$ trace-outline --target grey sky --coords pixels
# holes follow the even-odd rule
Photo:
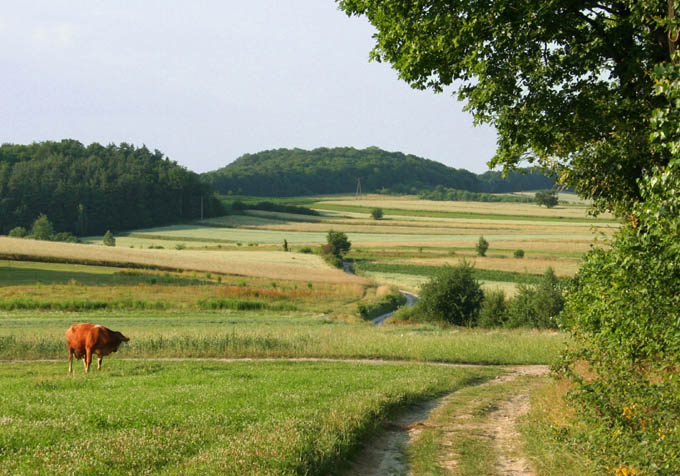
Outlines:
[[[4,73],[0,89],[0,142],[25,143],[72,138],[87,144],[96,141],[104,144],[126,142],[158,150],[197,173],[220,168],[242,155],[272,148],[352,146],[362,148],[374,145],[387,150],[410,153],[481,173],[495,150],[495,131],[486,127],[473,127],[471,116],[462,111],[462,104],[449,95],[412,90],[387,65],[367,62],[373,29],[364,19],[349,18],[338,10],[334,0],[177,1],[173,0],[101,1],[85,0],[27,0],[4,3],[0,24],[0,70]]]

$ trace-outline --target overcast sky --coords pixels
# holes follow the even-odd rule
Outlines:
[[[103,144],[126,142],[159,150],[191,170],[202,172],[223,167],[243,154],[276,148],[357,147],[377,146],[386,150],[409,153],[480,173],[487,170],[486,163],[495,152],[495,130],[485,127],[472,127],[472,118],[451,95],[412,90],[388,65],[368,62],[373,30],[364,18],[348,18],[332,0],[207,0],[203,1],[149,0],[26,0],[4,3],[0,24],[0,142],[21,143],[72,138],[87,144],[95,141]]]

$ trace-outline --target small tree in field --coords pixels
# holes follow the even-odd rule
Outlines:
[[[476,324],[483,298],[483,293],[479,283],[473,276],[472,268],[467,262],[463,262],[455,268],[445,264],[430,280],[422,286],[420,303],[418,303],[419,311],[429,319],[446,322],[451,324],[472,326]]]
[[[384,217],[382,208],[375,208],[371,210],[371,215],[374,220],[380,220]]]
[[[489,247],[489,242],[482,237],[484,236],[480,236],[475,248],[478,255],[484,257]]]
[[[551,208],[557,205],[558,201],[557,192],[553,190],[543,190],[535,193],[535,199],[536,203],[540,206],[546,206],[547,208]]]
[[[327,235],[327,243],[321,246],[321,252],[324,259],[330,264],[341,269],[343,266],[343,255],[349,251],[351,245],[345,233],[332,230],[330,230]]]
[[[336,256],[341,257],[349,251],[351,246],[351,242],[348,239],[345,233],[333,230],[329,230],[327,237],[327,243],[330,248],[329,252]]]
[[[107,230],[103,238],[103,244],[107,246],[114,246],[116,245],[116,241],[114,236],[113,235],[110,230]]]
[[[34,239],[41,240],[50,240],[54,232],[53,226],[45,214],[40,214],[38,218],[34,222],[31,230],[31,234]]]

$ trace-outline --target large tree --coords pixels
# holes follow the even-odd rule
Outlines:
[[[340,0],[341,7],[349,14],[365,14],[378,29],[373,59],[391,62],[403,78],[415,87],[439,90],[455,83],[477,121],[493,123],[499,131],[498,151],[491,164],[515,165],[524,158],[559,172],[561,179],[586,197],[594,198],[599,208],[612,210],[628,218],[606,248],[590,251],[567,297],[563,322],[573,335],[560,368],[574,383],[570,394],[584,434],[562,439],[573,443],[596,464],[598,473],[680,475],[680,65],[680,52],[675,50],[680,28],[675,12],[677,0]]]
[[[450,0],[339,0],[340,8],[350,15],[365,15],[377,29],[372,60],[389,62],[398,72],[400,77],[416,88],[442,91],[453,85],[477,122],[493,124],[498,132],[498,150],[490,164],[511,168],[521,161],[535,162],[558,173],[563,183],[572,186],[583,196],[594,198],[599,209],[611,209],[622,215],[641,197],[636,181],[647,171],[667,163],[670,156],[663,150],[652,150],[649,143],[651,114],[664,100],[653,95],[653,82],[649,74],[656,64],[669,60],[677,36],[666,34],[675,18],[672,0]]]

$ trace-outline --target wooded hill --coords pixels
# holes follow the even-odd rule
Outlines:
[[[388,152],[375,147],[360,150],[349,148],[318,148],[310,151],[299,149],[279,149],[244,155],[232,163],[218,170],[202,174],[202,180],[212,185],[215,191],[222,194],[265,196],[293,196],[344,193],[354,193],[357,188],[357,179],[360,178],[362,192],[417,193],[437,186],[474,192],[499,193],[553,188],[553,180],[534,170],[529,173],[514,172],[503,180],[501,172],[488,172],[478,175],[463,169],[455,169],[434,161],[398,152]]]
[[[0,146],[0,234],[7,234],[12,228],[20,226],[28,229],[40,214],[46,214],[57,232],[70,232],[80,236],[102,234],[107,230],[117,231],[166,224],[200,217],[202,196],[205,217],[223,213],[222,205],[215,197],[209,185],[201,183],[197,174],[188,170],[167,158],[157,149],[152,152],[145,147],[137,148],[126,143],[105,146],[95,143],[85,146],[76,140],[63,140],[59,142],[44,142],[27,145],[4,144]]]

